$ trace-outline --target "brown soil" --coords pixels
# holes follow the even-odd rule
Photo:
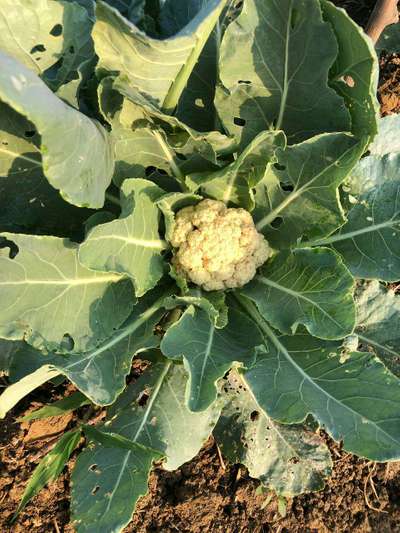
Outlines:
[[[214,443],[211,438],[196,458],[172,473],[156,469],[150,479],[149,494],[140,501],[135,514],[125,533],[197,533],[204,532],[251,533],[264,532],[285,533],[348,533],[400,533],[400,463],[378,464],[363,460],[341,451],[337,445],[327,439],[334,461],[333,475],[323,491],[288,500],[285,511],[278,507],[277,499],[266,494],[256,495],[258,482],[250,478],[244,468],[222,463]],[[73,529],[69,524],[69,479],[77,453],[75,452],[61,476],[43,490],[31,501],[13,526],[8,523],[18,504],[27,482],[37,463],[55,444],[59,435],[76,424],[78,416],[85,413],[85,407],[72,417],[22,424],[15,422],[16,418],[38,407],[72,392],[72,385],[55,387],[46,384],[21,402],[0,426],[0,533],[73,533]],[[383,115],[400,112],[400,58],[392,54],[380,58],[381,76],[378,94]],[[334,0],[335,4],[345,7],[358,23],[365,24],[375,0]]]

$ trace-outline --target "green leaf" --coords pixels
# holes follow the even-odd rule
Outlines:
[[[167,172],[168,176],[164,178],[165,184],[165,189],[173,176],[181,186],[185,184],[183,178],[187,173],[218,168],[220,164],[218,157],[232,152],[234,148],[233,140],[216,131],[201,133],[190,128],[175,117],[164,114],[141,95],[136,89],[129,87],[118,78],[115,82],[109,77],[104,79],[99,89],[100,97],[100,104],[103,114],[112,127],[112,135],[115,146],[116,172],[114,180],[118,186],[125,177],[144,177],[147,170],[151,167]]]
[[[88,268],[104,272],[114,272],[127,275],[132,278],[135,289],[135,294],[139,297],[155,286],[163,274],[163,259],[160,253],[168,247],[167,243],[161,240],[158,231],[160,211],[155,203],[164,192],[150,181],[142,179],[134,179],[123,182],[121,193],[121,214],[119,219],[96,226],[90,231],[84,243],[79,246],[79,261]]]
[[[144,10],[145,0],[105,0],[106,3],[115,8],[124,16],[133,23],[136,24],[140,22],[144,15]]]
[[[328,74],[338,52],[336,40],[329,23],[323,21],[318,0],[279,0],[247,0],[239,17],[228,28],[221,44],[220,77],[224,87],[217,90],[216,107],[227,130],[235,135],[243,148],[260,132],[273,129],[285,131],[290,143],[298,142],[324,132],[350,131],[350,117],[342,99],[328,84]]]
[[[64,201],[58,192],[48,182],[43,174],[40,147],[40,138],[33,124],[17,113],[7,105],[0,102],[0,231],[26,231],[63,236],[75,236],[80,237],[82,224],[92,211],[76,207]]]
[[[94,53],[91,35],[92,22],[87,11],[76,3],[50,0],[3,0],[0,7],[0,49],[39,75],[55,91],[64,83],[68,82],[81,64],[93,58]]]
[[[226,0],[211,0],[189,25],[173,38],[161,41],[147,36],[126,20],[117,12],[102,2],[97,3],[96,13],[97,19],[94,27],[93,34],[96,52],[99,57],[99,68],[111,72],[117,72],[126,76],[128,80],[128,86],[135,88],[155,103],[169,111],[173,111],[176,105],[209,35],[218,19]]]
[[[162,454],[160,454],[157,450],[153,450],[149,448],[132,441],[125,437],[116,433],[110,432],[104,432],[100,430],[93,426],[87,425],[83,425],[82,428],[88,438],[96,443],[103,445],[106,448],[119,448],[130,451],[135,452],[139,450],[145,450],[154,452],[154,454],[159,456],[159,458],[162,458]]]
[[[119,531],[130,521],[138,497],[147,492],[147,480],[152,460],[161,454],[166,456],[165,468],[172,471],[195,455],[210,434],[218,418],[220,409],[216,404],[204,412],[193,414],[185,406],[185,397],[186,373],[181,365],[176,365],[164,359],[155,363],[134,383],[130,385],[109,410],[106,423],[101,429],[104,438],[108,434],[120,437],[119,447],[109,448],[99,445],[85,450],[80,456],[72,476],[72,504],[73,518],[82,521],[82,527],[78,526],[77,531]],[[127,441],[138,451],[125,449]],[[94,495],[94,487],[99,487]],[[107,497],[107,493],[112,495],[111,499]]]
[[[158,200],[158,205],[164,216],[166,229],[165,234],[167,240],[171,240],[171,235],[175,221],[175,213],[187,206],[194,205],[198,203],[202,200],[202,196],[189,193],[170,193],[165,195]]]
[[[221,291],[213,292],[202,291],[199,287],[189,289],[183,296],[173,295],[168,299],[166,300],[164,304],[166,308],[174,308],[178,306],[185,305],[187,306],[192,305],[202,309],[207,313],[211,321],[215,324],[216,328],[224,328],[228,322],[228,308],[225,302],[225,293]]]
[[[254,361],[255,347],[262,341],[258,329],[248,317],[235,309],[230,309],[228,315],[228,323],[223,329],[217,329],[215,325],[204,310],[190,306],[179,320],[168,329],[161,343],[161,350],[167,357],[178,360],[183,358],[184,364],[190,376],[186,394],[188,407],[192,411],[203,411],[208,408],[217,397],[217,383],[235,362],[249,367]]]
[[[357,327],[355,332],[362,346],[373,350],[376,354],[395,375],[400,376],[400,296],[395,294],[393,290],[384,287],[376,281],[365,284],[359,288],[356,294],[357,314]]]
[[[354,280],[337,254],[327,248],[309,248],[287,252],[281,252],[267,262],[253,280],[239,292],[255,302],[262,316],[283,333],[294,334],[300,324],[304,325],[312,335],[325,339],[340,339],[352,333],[355,325],[355,306],[353,298]]]
[[[92,120],[66,104],[51,92],[46,86],[32,71],[0,51],[0,59],[2,67],[0,74],[0,98],[34,124],[41,136],[41,149],[44,173],[52,186],[60,191],[65,200],[73,204],[83,207],[103,207],[105,191],[113,176],[114,164],[111,144],[107,131],[97,122]]]
[[[400,222],[400,180],[385,183],[362,196],[359,203],[352,208],[348,215],[348,222],[341,228],[339,232],[326,239],[311,243],[316,245],[323,244],[323,245],[332,244],[343,257],[346,264],[354,276],[369,279],[378,279],[386,281],[396,281],[400,279],[400,257],[398,253],[399,248]]]
[[[9,386],[0,396],[0,418],[4,418],[8,412],[23,398],[38,387],[59,374],[59,372],[49,365],[44,365],[33,373],[28,375],[17,382]]]
[[[134,293],[130,282],[115,274],[94,272],[79,264],[77,255],[79,246],[70,241],[48,236],[37,236],[5,233],[4,237],[9,240],[11,249],[18,246],[18,254],[12,259],[8,256],[8,248],[0,249],[0,299],[2,303],[2,310],[0,318],[0,337],[16,340],[24,339],[37,348],[59,349],[65,336],[73,341],[75,351],[88,349],[109,336],[127,317],[131,311],[134,303]]]
[[[98,405],[111,405],[126,386],[126,377],[130,372],[132,359],[137,353],[159,345],[160,339],[153,331],[165,312],[162,307],[165,299],[170,293],[158,289],[148,294],[135,306],[131,315],[126,322],[109,337],[91,350],[81,353],[71,353],[66,356],[62,356],[55,354],[44,354],[21,343],[15,346],[10,372],[13,379],[17,379],[29,373],[38,371],[45,365],[60,374],[65,376],[87,397],[94,403]],[[50,376],[42,382],[49,380],[54,376]],[[23,397],[19,396],[17,401]]]
[[[193,191],[200,189],[203,195],[220,200],[227,204],[233,204],[244,208],[251,211],[254,207],[254,197],[252,189],[264,176],[267,167],[274,159],[275,152],[278,147],[285,148],[286,140],[283,132],[271,132],[267,131],[259,134],[244,150],[234,162],[222,169],[215,172],[209,172],[194,174],[186,178],[186,182]]]
[[[343,440],[343,446],[345,450],[375,461],[394,460],[400,458],[400,381],[384,367],[378,359],[369,353],[353,352],[343,360],[340,355],[340,348],[337,343],[322,341],[302,332],[294,336],[280,336],[253,313],[254,318],[263,330],[267,342],[265,350],[259,353],[255,365],[247,371],[244,377],[257,403],[274,419],[286,424],[298,423],[304,421],[308,414],[312,414],[322,426],[336,441]]]
[[[360,138],[369,135],[372,140],[377,132],[377,121],[379,114],[379,104],[376,96],[378,84],[379,68],[376,52],[370,39],[365,33],[347,14],[345,10],[337,7],[329,1],[322,0],[321,5],[324,18],[332,25],[338,43],[339,53],[335,63],[330,73],[331,80],[330,85],[336,89],[339,94],[343,96],[350,112],[352,121],[351,131]]]
[[[254,217],[258,231],[262,232],[275,249],[288,248],[304,234],[317,237],[329,235],[345,222],[344,213],[339,198],[338,188],[361,156],[365,143],[356,141],[354,137],[341,133],[333,133],[319,136],[299,144],[276,150],[277,164],[269,166],[264,178],[256,188],[256,205]]]
[[[13,357],[13,342],[7,341],[0,338],[0,372],[4,372],[8,374],[9,372]]]
[[[307,492],[323,489],[325,478],[331,474],[332,464],[329,449],[319,436],[302,426],[289,426],[277,423],[261,410],[251,395],[246,383],[237,375],[231,372],[224,384],[225,394],[222,399],[226,401],[217,425],[213,432],[222,452],[231,462],[244,464],[249,471],[250,477],[258,479],[278,494],[290,497]]]
[[[391,53],[400,53],[400,27],[398,23],[395,24],[392,24],[386,27],[380,37],[376,45],[376,51],[378,56],[384,51]]]
[[[153,452],[143,449],[139,449],[134,452],[120,448],[106,448],[102,446],[92,446],[83,451],[79,456],[72,474],[71,507],[72,515],[77,533],[96,533],[100,531],[119,532],[128,524],[131,519],[137,500],[148,492],[148,480],[153,461],[159,458]]]
[[[38,409],[19,419],[19,422],[43,419],[50,417],[59,416],[77,409],[86,405],[90,405],[90,400],[84,395],[78,391],[77,391],[69,396]]]
[[[137,444],[156,451],[165,457],[165,468],[172,471],[194,457],[208,438],[219,417],[221,404],[217,401],[201,413],[193,413],[186,407],[185,391],[188,380],[186,371],[182,365],[173,363],[166,358],[159,358],[134,384],[130,385],[127,389],[108,410],[107,420],[101,431],[116,433]]]
[[[66,432],[60,439],[55,446],[39,463],[35,469],[32,476],[29,481],[16,511],[13,517],[13,521],[17,518],[18,514],[22,511],[30,500],[44,487],[50,482],[55,480],[59,476],[66,465],[70,456],[79,443],[80,437],[80,431],[75,431]]]

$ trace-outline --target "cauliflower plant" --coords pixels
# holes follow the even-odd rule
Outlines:
[[[250,281],[255,275],[257,268],[263,264],[270,255],[271,250],[265,238],[257,231],[250,213],[241,208],[227,208],[223,202],[209,199],[205,199],[195,206],[185,207],[177,213],[171,239],[172,246],[176,248],[173,263],[177,272],[207,291],[241,287]]]

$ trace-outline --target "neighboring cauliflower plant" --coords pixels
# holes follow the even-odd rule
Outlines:
[[[154,462],[171,471],[193,458],[212,434],[226,459],[246,466],[250,475],[282,497],[321,489],[333,466],[328,447],[314,427],[321,427],[346,450],[375,461],[400,459],[400,298],[389,284],[400,280],[400,178],[400,117],[384,118],[377,136],[377,58],[369,40],[347,15],[327,0],[166,0],[162,2],[67,0],[1,0],[0,11],[0,371],[6,371],[10,385],[0,396],[1,418],[25,395],[48,380],[68,379],[77,389],[71,396],[28,415],[30,420],[77,409],[76,426],[66,433],[35,470],[17,512],[47,483],[59,474],[84,434],[86,440],[72,470],[71,514],[78,533],[120,533],[129,522],[139,497],[146,493]],[[134,356],[143,360],[131,371]],[[342,82],[353,78],[354,87]]]
[[[178,273],[184,276],[207,291],[211,291],[242,287],[254,277],[257,269],[266,261],[271,252],[267,242],[262,234],[258,233],[250,213],[241,208],[227,208],[223,202],[209,199],[205,199],[195,206],[189,206],[180,210],[175,217],[175,224],[171,239],[172,246],[177,249],[174,256],[173,263]]]

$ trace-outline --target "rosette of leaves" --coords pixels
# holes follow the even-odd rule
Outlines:
[[[59,474],[84,433],[87,447],[80,453],[72,477],[72,516],[78,532],[119,531],[129,522],[139,497],[146,493],[148,476],[155,462],[172,471],[193,457],[212,433],[228,459],[245,464],[251,475],[284,497],[320,489],[332,466],[328,448],[308,423],[311,418],[345,449],[372,460],[386,461],[400,458],[399,301],[391,284],[400,279],[400,195],[398,139],[400,122],[391,116],[378,123],[376,97],[377,61],[368,39],[346,14],[326,0],[246,0],[242,3],[217,0],[188,2],[190,9],[182,10],[181,2],[162,2],[153,12],[146,2],[40,0],[0,6],[0,22],[9,33],[0,32],[0,243],[0,363],[11,384],[0,397],[0,412],[3,417],[21,398],[48,380],[70,379],[79,392],[30,416],[45,417],[87,405],[107,407],[106,420],[96,426],[83,424],[66,434],[39,465],[27,487],[17,513],[43,485]],[[247,210],[273,249],[273,256],[260,268],[253,280],[239,290],[206,293],[184,282],[171,270],[169,237],[177,210],[210,197]],[[134,356],[148,362],[140,377],[126,385]],[[27,40],[24,18],[36,13],[33,42]],[[82,30],[86,45],[76,35]]]

